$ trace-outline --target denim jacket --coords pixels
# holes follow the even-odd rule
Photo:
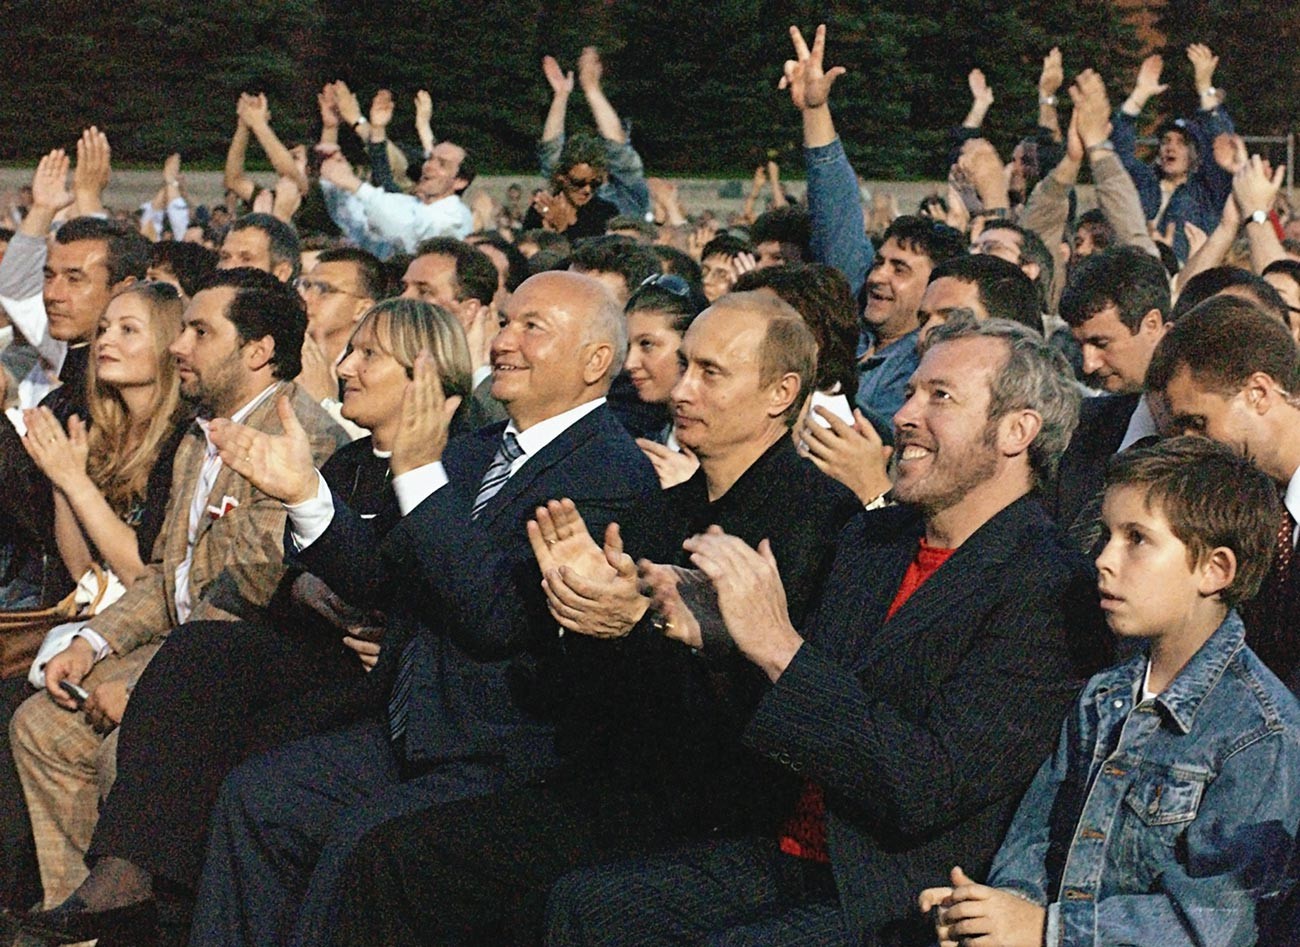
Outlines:
[[[1013,891],[1049,909],[1045,945],[1138,945],[1152,947],[1195,944],[1234,947],[1256,943],[1256,907],[1283,889],[1300,819],[1300,704],[1244,644],[1244,627],[1233,611],[1163,693],[1140,703],[1146,660],[1144,654],[1092,678],[1065,723],[1055,754],[1041,766],[995,859],[988,884]]]

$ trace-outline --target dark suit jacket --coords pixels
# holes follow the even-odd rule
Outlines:
[[[556,666],[566,645],[547,609],[540,575],[527,540],[526,523],[546,500],[570,496],[581,508],[594,535],[601,535],[607,523],[625,513],[638,495],[657,489],[657,479],[645,457],[603,406],[583,417],[520,468],[491,500],[477,521],[469,518],[478,488],[498,449],[505,424],[496,424],[450,442],[442,460],[450,481],[402,519],[381,543],[375,543],[368,526],[336,499],[336,514],[325,534],[296,557],[353,605],[378,607],[388,614],[390,627],[377,673],[394,674],[405,641],[418,636],[422,662],[411,696],[405,746],[407,761],[415,766],[470,759],[500,763],[511,776],[524,776],[553,761],[552,717],[558,700]]]
[[[1024,790],[1051,749],[1063,717],[1089,674],[1104,662],[1094,580],[1090,567],[1034,500],[1025,497],[997,514],[959,548],[889,621],[884,620],[924,532],[920,514],[906,506],[865,514],[846,526],[820,608],[805,632],[806,643],[760,704],[745,736],[750,745],[826,788],[831,858],[847,927],[857,941],[874,944],[929,943],[933,932],[915,907],[921,889],[946,883],[948,869],[959,863],[973,878],[983,878]]]
[[[1048,508],[1056,522],[1066,529],[1070,528],[1101,489],[1108,460],[1118,450],[1139,400],[1140,395],[1110,395],[1093,398],[1084,398],[1080,410],[1079,422],[1068,447],[1060,462],[1054,490],[1048,497]]]
[[[689,835],[704,829],[724,831],[771,828],[792,801],[797,788],[779,768],[741,746],[740,733],[767,686],[767,676],[735,650],[720,655],[698,654],[655,630],[648,616],[626,638],[615,641],[582,638],[569,643],[571,692],[582,695],[559,735],[568,774],[583,780],[608,778],[621,789],[650,790],[662,804],[667,818]],[[650,495],[620,526],[630,556],[692,568],[681,542],[715,524],[753,546],[768,538],[777,558],[792,620],[801,624],[815,606],[835,551],[835,536],[862,508],[855,494],[798,455],[788,435],[775,442],[722,496],[710,503],[702,470],[684,484]]]

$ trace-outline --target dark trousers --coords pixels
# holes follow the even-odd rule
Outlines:
[[[716,947],[772,947],[776,945],[816,945],[822,947],[853,944],[841,915],[830,868],[782,854],[773,839],[726,840],[674,854],[582,870],[568,875],[554,886],[548,906],[548,947],[635,947],[688,944]]]
[[[151,662],[134,690],[122,723],[117,754],[117,779],[103,806],[87,861],[110,855],[124,858],[188,892],[196,888],[211,810],[223,779],[239,762],[254,753],[341,723],[339,712],[349,693],[365,683],[360,661],[335,638],[295,633],[251,622],[196,622],[176,628]]]
[[[574,869],[686,845],[677,814],[650,792],[634,792],[593,779],[523,787],[493,796],[468,800],[407,816],[374,829],[357,846],[344,871],[353,881],[342,894],[335,945],[500,944],[538,944],[542,941],[546,897],[553,883]]]
[[[35,692],[24,677],[0,681],[0,907],[27,909],[40,902],[42,895],[31,824],[9,742],[9,720],[19,705]]]
[[[210,838],[191,933],[191,947],[250,945],[323,944],[329,941],[340,892],[362,880],[342,872],[345,858],[365,832],[394,818],[450,800],[495,791],[501,787],[500,768],[486,763],[452,762],[406,779],[392,750],[385,721],[377,720],[302,740],[242,764],[224,781],[214,810]]]

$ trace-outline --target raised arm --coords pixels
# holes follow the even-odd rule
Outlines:
[[[545,119],[541,137],[542,142],[552,142],[562,139],[565,133],[565,129],[568,101],[574,89],[575,81],[573,72],[564,73],[554,57],[547,55],[542,59],[542,67],[544,75],[553,92],[551,103]]]
[[[265,93],[255,96],[241,96],[241,117],[263,149],[277,174],[290,179],[296,184],[300,192],[305,192],[310,186],[306,176],[294,160],[289,150],[280,140],[270,125],[271,116]]]
[[[586,46],[582,51],[578,60],[578,82],[581,87],[600,135],[608,141],[624,145],[627,141],[621,120],[604,94],[601,82],[603,75],[603,66],[597,49],[593,46]]]
[[[224,187],[246,202],[251,201],[256,191],[256,184],[247,174],[245,170],[246,155],[251,132],[244,120],[244,100],[250,97],[245,93],[241,93],[237,106],[237,125],[228,149],[224,171]]]
[[[1267,266],[1279,259],[1286,259],[1287,255],[1276,233],[1270,213],[1274,209],[1277,195],[1285,178],[1286,166],[1280,165],[1271,171],[1267,162],[1258,155],[1253,155],[1233,178],[1233,195],[1245,225],[1250,246],[1252,270],[1257,274],[1262,273]]]
[[[874,258],[874,248],[867,237],[856,176],[836,132],[828,102],[833,83],[847,71],[843,66],[824,69],[826,27],[819,24],[810,50],[797,26],[789,28],[796,58],[785,61],[779,87],[790,91],[792,103],[802,117],[804,153],[807,175],[807,197],[811,228],[810,248],[814,259],[837,268],[845,275],[855,295],[861,287]]]
[[[968,75],[968,83],[972,97],[972,103],[969,111],[962,123],[962,127],[970,129],[979,129],[982,125],[988,111],[994,101],[994,93],[981,69],[975,68]]]
[[[426,90],[419,90],[414,99],[415,113],[414,126],[424,155],[426,159],[431,156],[436,140],[432,128],[433,105],[430,93]]]
[[[1054,46],[1044,58],[1038,84],[1038,97],[1039,103],[1038,126],[1051,132],[1053,140],[1059,143],[1063,140],[1058,111],[1057,93],[1064,81],[1063,61],[1060,49]]]

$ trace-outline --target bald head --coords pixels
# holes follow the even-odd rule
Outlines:
[[[502,311],[501,327],[491,343],[492,395],[502,402],[520,430],[605,394],[626,352],[626,332],[621,311],[607,288],[592,278],[570,272],[545,272],[527,279],[507,301]]]

